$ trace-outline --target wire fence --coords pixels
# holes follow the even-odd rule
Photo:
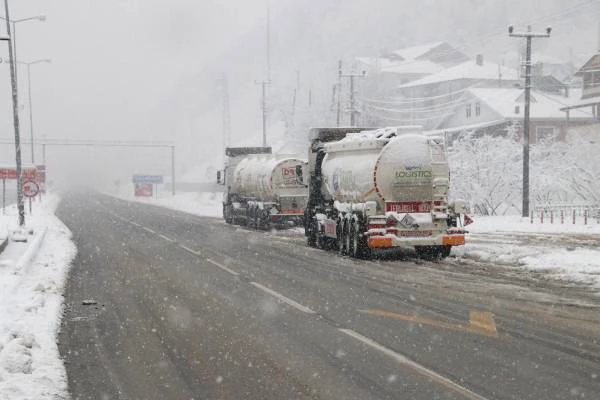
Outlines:
[[[530,214],[530,221],[533,225],[534,222],[554,224],[582,224],[586,225],[591,224],[600,224],[600,204],[582,204],[578,205],[568,204],[562,205],[552,205],[538,206],[534,207]]]

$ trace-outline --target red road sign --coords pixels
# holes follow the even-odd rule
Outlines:
[[[35,182],[30,180],[23,183],[23,193],[25,197],[35,197],[39,192],[39,185]]]
[[[152,197],[153,195],[153,184],[149,183],[136,183],[134,186],[134,195],[137,197]]]
[[[40,175],[41,170],[37,167],[22,167],[22,176],[23,180],[40,181]],[[7,179],[12,180],[17,179],[16,168],[14,167],[0,167],[0,179]],[[43,181],[45,181],[45,166],[43,172]]]

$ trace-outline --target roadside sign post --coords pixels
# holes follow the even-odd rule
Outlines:
[[[134,174],[132,181],[134,184],[134,195],[137,197],[153,197],[153,190],[157,192],[158,184],[163,184],[164,180],[162,175],[148,175]],[[156,193],[156,197],[159,195]]]
[[[36,196],[39,192],[39,186],[35,181],[29,180],[30,181],[25,181],[23,184],[23,192],[24,196],[28,198],[30,216],[32,212],[32,201],[31,199]]]
[[[23,196],[31,198],[38,194],[40,190],[40,184],[45,184],[45,166],[22,166],[20,170],[23,183],[21,186],[22,191],[26,190],[25,185],[26,181],[30,186],[28,190],[31,194],[32,189],[36,193],[30,196],[25,192],[23,192]],[[2,179],[2,202],[3,214],[6,215],[6,180],[18,180],[17,167],[10,165],[0,165],[0,179]],[[39,169],[43,170],[43,174],[40,174]],[[31,201],[30,203],[30,214],[31,212]]]

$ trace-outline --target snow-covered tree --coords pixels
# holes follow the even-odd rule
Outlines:
[[[522,190],[522,145],[512,134],[507,137],[474,136],[465,131],[453,144],[449,158],[452,175],[451,186],[451,198],[463,198],[469,202],[474,212],[483,215],[517,214],[521,212]],[[600,143],[583,136],[572,135],[565,141],[557,141],[541,142],[530,146],[530,197],[532,206],[548,206],[570,204],[600,204]]]

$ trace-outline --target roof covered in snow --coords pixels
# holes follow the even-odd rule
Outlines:
[[[517,88],[472,88],[467,91],[474,97],[479,99],[491,108],[503,118],[508,119],[523,118],[524,108],[524,90]],[[573,104],[578,100],[576,93],[572,93],[569,97],[544,93],[540,91],[533,90],[531,94],[530,117],[533,119],[545,120],[552,119],[566,119],[566,113],[560,109],[566,106]],[[570,114],[570,119],[591,119],[592,115],[586,110],[573,110]],[[520,106],[518,114],[516,111],[516,106]]]
[[[518,75],[518,71],[492,62],[487,61],[481,64],[477,64],[474,60],[470,60],[452,67],[444,69],[437,73],[428,76],[399,86],[401,88],[420,86],[464,79],[477,80],[497,80],[500,73],[503,80],[515,81],[519,79]]]
[[[379,57],[357,57],[358,61],[370,67],[379,68],[384,72],[402,74],[418,74],[425,75],[435,73],[441,71],[445,66],[457,64],[467,59],[464,54],[446,42],[441,41],[437,41],[421,45],[408,47],[388,52]]]
[[[386,73],[407,74],[432,74],[441,71],[444,67],[428,60],[412,60],[409,61],[398,63],[385,67],[381,67],[381,71]]]
[[[395,50],[390,53],[405,60],[413,60],[423,56],[427,53],[436,48],[444,44],[444,42],[440,41],[436,41],[421,45],[408,47],[401,49]]]

